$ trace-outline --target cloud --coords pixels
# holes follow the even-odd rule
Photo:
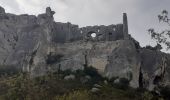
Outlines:
[[[16,13],[17,10],[19,10],[18,6],[19,6],[17,2],[14,0],[0,0],[0,5],[5,8],[7,12]]]
[[[44,10],[48,4],[49,2],[46,0],[15,0],[19,6],[19,9],[21,13],[26,13],[33,14],[37,15],[37,14],[45,12],[44,11]]]
[[[49,6],[57,13],[53,16],[55,17],[55,21],[60,22],[66,22],[68,21],[81,26],[94,25],[99,25],[103,24],[106,25],[113,24],[122,23],[122,13],[125,12],[128,14],[129,30],[130,34],[138,40],[142,46],[144,46],[148,44],[150,44],[154,45],[155,43],[154,41],[150,39],[150,37],[147,33],[147,29],[151,28],[152,27],[157,29],[160,27],[158,22],[157,21],[157,14],[158,14],[164,9],[170,9],[170,0],[1,0],[0,3],[6,10],[8,12],[19,14],[26,13],[37,15],[37,14],[44,13],[47,6]]]

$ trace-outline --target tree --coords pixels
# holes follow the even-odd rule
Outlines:
[[[166,29],[160,32],[156,32],[153,28],[149,28],[151,29],[148,29],[149,34],[150,34],[152,39],[155,39],[158,44],[165,44],[167,50],[169,50],[170,48],[170,29]],[[168,16],[168,11],[164,10],[161,12],[162,13],[158,15],[158,19],[160,23],[161,22],[166,23],[169,27],[170,25],[170,20]]]

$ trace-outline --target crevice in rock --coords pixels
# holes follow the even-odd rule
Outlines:
[[[139,76],[139,81],[138,79],[139,83],[139,87],[141,88],[145,87],[143,85],[143,74],[141,69],[140,67]]]
[[[84,54],[84,61],[85,59],[84,63],[85,62],[84,66],[88,66],[87,53],[87,51],[85,51]]]
[[[156,85],[160,85],[161,83],[162,82],[163,82],[165,74],[165,72],[167,65],[167,59],[163,54],[162,57],[160,67],[161,69],[159,74],[154,77],[153,84]]]
[[[34,57],[36,56],[37,50],[33,51],[33,53],[31,54],[31,58],[29,62],[29,65],[32,65],[34,62]]]

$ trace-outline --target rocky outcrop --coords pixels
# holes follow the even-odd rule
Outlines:
[[[139,72],[140,66],[140,56],[135,47],[134,43],[132,41],[128,40],[124,40],[122,41],[116,41],[118,46],[115,48],[109,56],[109,62],[106,67],[105,70],[105,75],[110,78],[114,77],[115,78],[125,78],[129,80],[131,85],[131,86],[136,87],[138,87]]]
[[[5,14],[5,9],[1,7],[0,8],[0,14]]]
[[[30,72],[32,76],[43,75],[48,71],[65,70],[69,70],[74,71],[79,70],[83,70],[85,65],[94,67],[98,70],[100,74],[110,79],[115,77],[118,80],[122,78],[126,78],[130,83],[131,87],[143,87],[152,90],[157,86],[162,85],[170,85],[170,55],[160,52],[160,45],[155,48],[149,47],[145,48],[141,48],[138,42],[134,39],[128,34],[128,23],[126,14],[123,15],[123,24],[112,25],[106,26],[103,25],[99,26],[90,26],[79,28],[78,24],[77,26],[70,23],[65,23],[55,22],[53,16],[56,13],[49,7],[46,8],[46,12],[37,16],[24,14],[22,15],[16,15],[5,12],[4,8],[0,7],[0,65],[10,65],[14,66],[19,70]],[[91,37],[92,33],[96,35],[96,37]]]
[[[149,50],[151,49],[145,49],[145,48],[140,50],[141,60],[140,78],[140,83],[141,87],[147,88],[151,90],[152,90],[157,86],[161,86],[170,84],[169,83],[169,77],[167,77],[169,72],[169,66],[168,61],[169,63],[168,55],[159,51]]]
[[[73,25],[70,23],[64,23],[54,22],[54,20],[53,16],[56,12],[52,11],[50,7],[46,7],[46,12],[43,14],[39,14],[37,17],[33,15],[29,15],[25,14],[21,15],[17,15],[6,13],[5,12],[4,8],[0,7],[0,15],[1,19],[0,24],[0,34],[1,32],[0,47],[0,64],[4,64],[13,65],[17,67],[18,69],[22,69],[24,71],[28,71],[39,74],[43,73],[49,68],[45,67],[49,65],[47,64],[46,60],[48,59],[48,54],[53,53],[51,50],[52,47],[55,47],[62,48],[57,46],[60,44],[66,44],[65,47],[68,51],[68,55],[64,56],[65,58],[63,59],[70,59],[68,60],[63,60],[60,64],[55,66],[66,66],[64,67],[60,67],[64,69],[70,68],[69,66],[76,66],[74,67],[76,68],[72,67],[73,70],[78,69],[83,69],[82,65],[84,64],[84,60],[77,60],[81,58],[84,59],[84,55],[81,51],[86,52],[85,50],[81,50],[77,49],[73,51],[67,46],[66,45],[75,45],[77,44],[73,44],[77,41],[89,41],[93,42],[102,41],[110,41],[122,39],[124,38],[123,33],[123,24],[104,26],[105,25],[100,26],[96,26],[79,28],[78,25]],[[97,66],[96,62],[98,62],[102,61],[101,65],[103,66],[107,63],[106,56],[104,61],[103,58],[97,59],[92,57],[88,57],[89,63],[89,65]],[[96,39],[92,38],[89,38],[89,36],[92,31],[96,32],[97,36]],[[76,52],[76,54],[71,57],[69,53],[73,53],[71,52]],[[81,46],[86,43],[83,43],[79,45],[83,48],[85,47]],[[87,44],[92,46],[95,44],[91,43]],[[88,51],[87,49],[87,52],[91,53],[91,56],[93,51]],[[56,54],[59,52],[53,52]],[[92,50],[96,48],[91,48]],[[105,46],[105,44],[101,45]]]
[[[36,67],[40,66],[43,68],[37,68],[40,70],[40,69],[44,69],[43,66],[45,67],[45,57],[47,53],[47,49],[50,41],[50,37],[51,27],[53,23],[53,18],[52,16],[53,12],[51,11],[52,14],[50,15],[49,16],[50,12],[49,8],[47,8],[47,12],[44,14],[42,15],[47,16],[42,19],[42,17],[38,17],[31,15],[16,15],[5,13],[1,13],[1,14],[0,31],[1,38],[0,41],[1,46],[0,49],[0,64],[10,65],[14,65],[15,66],[19,69],[26,71],[30,71],[36,69]],[[0,12],[4,12],[3,10]],[[39,71],[42,72],[44,72],[43,71]]]

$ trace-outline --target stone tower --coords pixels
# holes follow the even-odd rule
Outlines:
[[[125,13],[123,13],[123,29],[124,39],[129,39],[128,30],[128,25],[127,14]]]

